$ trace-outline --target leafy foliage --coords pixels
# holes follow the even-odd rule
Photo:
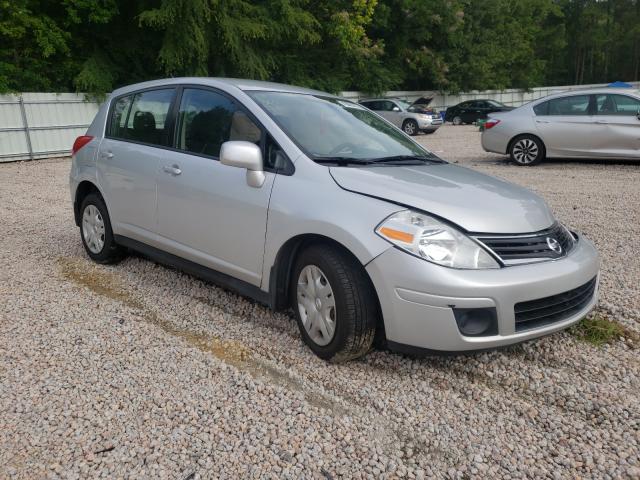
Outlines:
[[[353,89],[376,93],[393,88],[459,90],[517,87],[527,88],[543,84],[590,83],[638,79],[640,67],[640,0],[331,0],[59,0],[0,0],[0,91],[62,91],[75,89],[101,94],[121,85],[164,76],[232,76],[279,81],[332,91]]]
[[[596,346],[601,346],[605,344],[612,343],[622,338],[626,339],[630,347],[637,348],[639,338],[638,334],[626,328],[619,323],[597,313],[583,319],[569,329],[569,333],[581,340]]]

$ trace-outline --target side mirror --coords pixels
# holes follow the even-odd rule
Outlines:
[[[225,165],[246,169],[246,180],[248,185],[255,188],[260,188],[263,184],[265,180],[265,175],[263,169],[263,161],[261,149],[255,144],[245,141],[227,141],[222,144],[220,152],[220,162]]]
[[[392,109],[392,111],[396,112],[400,112],[401,111],[399,107],[395,106]]]

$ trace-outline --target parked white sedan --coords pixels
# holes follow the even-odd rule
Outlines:
[[[482,135],[482,145],[485,151],[511,155],[511,159],[518,165],[534,165],[546,158],[640,159],[640,92],[632,89],[600,88],[559,93],[531,102],[512,111],[490,114]]]

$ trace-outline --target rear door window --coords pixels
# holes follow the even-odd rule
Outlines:
[[[262,132],[245,111],[229,98],[219,93],[209,90],[190,88],[185,88],[183,93],[177,119],[176,140],[175,144],[178,149],[197,154],[218,157],[222,144],[230,140],[243,140],[259,145],[261,140]]]
[[[548,101],[548,108],[547,115],[570,116],[584,116],[589,115],[589,111],[590,95],[572,95],[574,96],[569,96],[552,99]]]

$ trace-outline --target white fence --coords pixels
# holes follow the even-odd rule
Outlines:
[[[85,100],[85,94],[63,93],[24,93],[19,95],[0,95],[0,162],[69,155],[74,139],[85,132],[97,111],[99,104]],[[493,99],[515,107],[555,92],[605,86],[606,84],[592,85],[540,87],[527,91],[518,89],[474,91],[451,95],[435,91],[389,91],[385,96],[413,101],[421,97],[434,97],[430,105],[437,110],[443,110],[462,101],[480,98]],[[361,92],[341,92],[342,96],[356,101],[366,97]],[[629,82],[636,88],[640,88],[640,82]]]
[[[96,113],[99,105],[93,102],[86,101],[84,94],[64,93],[59,94],[49,93],[25,93],[18,95],[0,95],[0,162],[7,161],[42,158],[69,155],[75,138],[85,132]]]

